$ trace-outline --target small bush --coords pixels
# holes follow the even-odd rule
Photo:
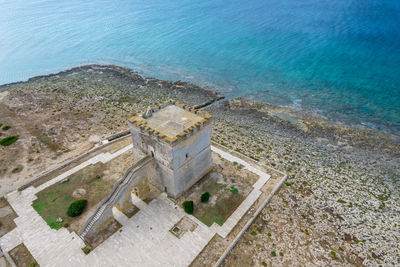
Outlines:
[[[29,267],[34,267],[38,266],[36,262],[32,261],[34,262],[30,262],[28,266]]]
[[[66,221],[63,225],[63,227],[68,228],[69,227],[69,223],[67,222]]]
[[[231,190],[230,190],[232,194],[237,194],[238,193],[238,189],[233,186],[231,186]]]
[[[291,186],[292,184],[289,182],[285,182],[286,187],[287,186]]]
[[[8,146],[12,144],[18,140],[19,136],[20,135],[15,135],[17,136],[11,136],[4,138],[0,140],[0,145],[4,146]]]
[[[86,245],[86,247],[82,248],[82,250],[86,255],[90,253],[91,249],[90,251],[90,247],[89,249]]]
[[[7,130],[11,128],[12,127],[8,125],[4,125],[6,126],[3,126],[2,130],[6,131]]]
[[[254,236],[257,235],[257,232],[253,231],[249,233]]]
[[[71,217],[75,217],[80,215],[83,211],[87,203],[87,200],[85,199],[80,199],[82,200],[77,200],[72,202],[68,208],[67,211],[67,215]]]
[[[12,170],[12,173],[17,173],[21,171],[22,171],[23,167],[21,166],[22,167],[17,167]]]
[[[332,250],[330,251],[332,252],[330,252],[334,259],[336,259],[336,252]]]
[[[260,263],[264,266],[267,266],[267,263],[264,261],[263,261]]]
[[[205,192],[205,193],[201,195],[201,202],[205,203],[208,202],[208,201],[210,197],[210,196],[209,192]]]
[[[50,142],[51,140],[51,138],[49,136],[45,135],[44,134],[41,138],[41,141],[46,144]]]
[[[193,214],[194,209],[194,205],[193,201],[186,201],[184,202],[183,203],[183,207],[185,212],[189,214]]]
[[[271,255],[275,257],[277,255],[275,251],[273,251],[272,250]]]

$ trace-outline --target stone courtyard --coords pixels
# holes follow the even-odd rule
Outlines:
[[[36,193],[53,184],[61,181],[70,174],[78,171],[86,166],[100,161],[107,162],[133,148],[131,144],[114,153],[103,153],[98,155],[36,188],[30,187],[20,192],[16,191],[9,193],[6,198],[18,216],[15,221],[17,227],[0,238],[0,245],[6,258],[9,259],[8,252],[17,246],[23,243],[38,263],[42,266],[155,266],[161,265],[174,266],[186,266],[190,264],[216,234],[225,238],[242,217],[259,197],[262,193],[261,188],[267,183],[270,176],[256,168],[247,162],[216,147],[212,146],[212,151],[229,161],[241,163],[244,168],[258,175],[259,177],[252,190],[240,205],[221,227],[215,223],[208,227],[193,216],[185,213],[181,207],[177,205],[163,192],[148,204],[131,193],[132,203],[140,209],[135,215],[129,218],[117,209],[113,208],[113,216],[123,227],[87,255],[82,250],[85,246],[84,241],[74,232],[69,232],[65,227],[58,230],[51,229],[32,207],[32,203],[36,197]],[[183,218],[194,226],[178,237],[171,231]]]

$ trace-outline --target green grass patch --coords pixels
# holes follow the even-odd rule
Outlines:
[[[256,231],[253,231],[249,233],[254,236],[258,234],[257,233]]]
[[[286,187],[287,186],[291,186],[292,184],[289,182],[285,182]]]
[[[9,136],[0,140],[0,145],[4,146],[8,146],[12,144],[18,140],[19,136],[20,135],[15,135],[17,136]]]
[[[211,226],[214,222],[219,225],[223,225],[223,224],[240,204],[243,201],[244,197],[239,194],[234,195],[232,194],[228,194],[224,195],[217,196],[216,204],[212,205],[206,204],[206,206],[197,208],[195,212],[194,211],[194,216],[208,226]]]
[[[237,208],[244,199],[246,197],[241,194],[232,194],[226,184],[220,183],[213,179],[208,179],[202,186],[201,191],[209,193],[213,197],[213,201],[204,203],[200,201],[196,202],[196,207],[194,211],[193,215],[207,226],[211,226],[214,222],[219,225],[223,225],[224,223],[229,217]]]
[[[10,129],[12,127],[8,125],[6,125],[2,127],[2,130],[6,131]]]
[[[62,227],[67,223],[70,225],[74,221],[76,217],[68,217],[67,212],[68,208],[75,199],[72,196],[74,191],[79,188],[86,190],[86,195],[83,197],[88,200],[86,210],[89,210],[93,206],[97,205],[109,192],[113,186],[115,181],[104,179],[97,179],[97,177],[102,176],[107,164],[98,163],[96,164],[90,165],[68,177],[63,181],[55,184],[37,193],[37,199],[33,202],[32,206],[41,216],[51,228],[58,229]],[[55,222],[60,216],[63,220],[63,222]]]

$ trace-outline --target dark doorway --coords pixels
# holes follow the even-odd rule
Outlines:
[[[154,153],[155,152],[151,151],[151,155],[154,159]]]

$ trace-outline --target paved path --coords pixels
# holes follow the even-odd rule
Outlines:
[[[248,210],[259,197],[262,193],[260,190],[270,177],[271,176],[267,174],[254,167],[245,161],[226,152],[213,146],[211,148],[213,152],[217,153],[226,159],[232,162],[236,162],[235,161],[244,166],[244,168],[256,174],[260,177],[257,181],[253,186],[253,189],[246,198],[239,206],[234,212],[225,222],[222,226],[220,226],[214,223],[212,226],[216,229],[216,233],[218,233],[221,237],[225,238]]]
[[[64,228],[57,230],[51,229],[35,210],[31,206],[36,197],[36,193],[53,184],[61,181],[73,173],[89,165],[100,161],[104,163],[130,150],[132,144],[112,154],[106,153],[98,155],[55,178],[36,188],[30,187],[21,192],[15,191],[7,195],[7,199],[18,215],[15,221],[17,228],[0,238],[0,244],[4,250],[8,251],[23,242],[41,266],[178,266],[188,266],[207,244],[216,233],[225,238],[241,218],[261,194],[260,188],[269,180],[269,176],[242,160],[215,147],[211,147],[213,151],[230,161],[235,161],[241,164],[246,168],[260,176],[257,182],[253,185],[253,189],[237,209],[221,227],[215,223],[210,227],[208,227],[192,216],[185,214],[182,208],[177,206],[163,193],[147,204],[132,194],[132,203],[141,209],[130,219],[116,209],[113,210],[114,217],[122,224],[122,228],[86,256],[81,249],[85,246],[82,240],[74,232],[70,233]],[[168,231],[186,215],[198,225],[193,232],[189,231],[179,238]]]
[[[75,232],[69,233],[68,229],[62,228],[58,230],[51,229],[38,213],[31,206],[36,197],[36,193],[56,183],[61,181],[70,175],[84,168],[89,165],[99,162],[105,163],[126,152],[133,148],[131,144],[112,154],[108,152],[100,154],[88,160],[66,172],[36,188],[32,186],[22,191],[13,191],[7,195],[7,200],[18,215],[15,221],[17,228],[0,238],[0,245],[4,251],[9,251],[23,242],[28,249],[41,266],[53,266],[58,262],[59,266],[63,266],[67,262],[72,261],[76,257],[84,255],[80,248],[85,246],[80,237],[75,234]]]

